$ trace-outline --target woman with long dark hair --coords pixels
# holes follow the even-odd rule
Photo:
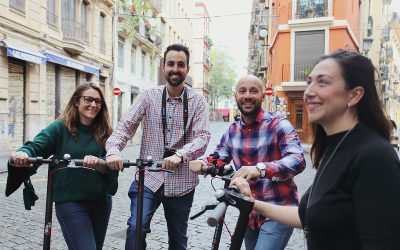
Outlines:
[[[321,58],[307,79],[307,88],[303,93],[314,135],[314,141],[311,148],[311,158],[317,171],[314,181],[301,200],[299,208],[278,206],[256,201],[254,209],[267,217],[290,226],[304,229],[309,249],[352,249],[399,249],[400,243],[399,231],[400,219],[400,161],[390,142],[390,126],[383,112],[375,86],[375,70],[371,61],[357,52],[339,50]],[[251,196],[248,184],[244,179],[238,178],[231,181],[245,194]]]
[[[40,156],[46,158],[52,155],[56,158],[62,158],[64,154],[70,154],[72,159],[84,159],[83,166],[91,169],[64,169],[53,173],[53,200],[55,204],[56,214],[69,249],[88,249],[93,250],[102,249],[112,206],[111,196],[116,193],[118,185],[117,181],[118,171],[113,171],[99,164],[99,158],[105,157],[105,142],[112,132],[108,109],[101,90],[96,84],[88,83],[77,87],[65,109],[63,115],[38,134],[33,140],[28,142],[15,152],[11,154],[9,162],[15,167],[25,167],[29,166],[26,158]]]

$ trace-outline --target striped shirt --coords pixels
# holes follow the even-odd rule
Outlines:
[[[295,130],[289,121],[275,114],[261,110],[258,114],[254,122],[250,125],[245,125],[242,119],[232,124],[222,138],[216,149],[220,156],[220,159],[228,163],[233,161],[235,168],[239,169],[243,166],[254,166],[258,163],[264,163],[266,166],[266,176],[258,181],[250,183],[252,194],[255,199],[275,204],[293,206],[298,205],[298,195],[297,188],[293,180],[294,176],[300,173],[304,170],[306,165],[302,148],[299,139]],[[266,218],[253,211],[250,217],[249,225],[251,229],[260,228]]]
[[[166,119],[166,143],[169,148],[176,149],[183,157],[183,162],[179,168],[175,169],[173,174],[162,172],[145,172],[145,186],[155,192],[164,184],[164,194],[168,197],[175,197],[184,195],[192,191],[199,182],[198,175],[191,172],[188,167],[188,162],[204,154],[210,138],[209,119],[208,105],[204,97],[190,89],[186,88],[188,99],[188,119],[185,132],[186,138],[186,143],[184,146],[183,92],[181,96],[174,98],[170,98],[167,90]],[[155,161],[161,160],[163,155],[164,147],[161,109],[162,105],[162,93],[165,86],[159,86],[155,88],[145,90],[139,95],[138,99],[122,117],[118,123],[116,128],[106,143],[107,155],[117,155],[121,156],[121,152],[126,145],[127,141],[133,137],[141,121],[143,130],[140,152],[140,158],[144,159],[148,156],[152,156]]]

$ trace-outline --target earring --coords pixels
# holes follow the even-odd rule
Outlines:
[[[349,109],[351,105],[350,104],[349,102],[347,105],[348,110]]]

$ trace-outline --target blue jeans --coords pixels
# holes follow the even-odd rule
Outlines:
[[[286,246],[293,232],[293,228],[287,226],[274,221],[268,220],[263,223],[260,229],[253,230],[247,229],[245,236],[245,242],[246,250],[283,250]]]
[[[165,218],[167,223],[169,242],[169,250],[185,250],[187,247],[187,243],[188,239],[187,235],[188,219],[194,196],[194,190],[184,196],[178,197],[168,197],[164,196],[164,185],[155,193],[146,187],[144,188],[142,228],[142,237],[141,237],[143,249],[147,248],[145,240],[147,233],[151,232],[150,227],[151,219],[161,203],[163,204]],[[128,194],[131,200],[131,215],[127,223],[128,227],[127,231],[125,249],[128,250],[134,250],[136,243],[136,224],[137,202],[137,181],[134,181],[131,186]]]
[[[76,201],[56,203],[55,205],[56,215],[61,227],[63,235],[69,249],[80,250],[98,250],[102,249],[110,216],[112,205],[112,200],[110,196],[108,201]]]

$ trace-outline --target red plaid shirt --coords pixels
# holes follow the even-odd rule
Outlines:
[[[253,166],[260,162],[266,164],[266,177],[256,182],[251,183],[252,194],[255,199],[275,204],[289,206],[294,206],[298,205],[298,196],[297,187],[292,178],[303,171],[306,165],[302,148],[299,139],[295,130],[289,121],[272,113],[261,110],[252,124],[248,125],[244,124],[242,119],[232,124],[222,138],[216,150],[219,154],[221,160],[228,163],[232,160],[237,170],[244,166]],[[250,216],[249,227],[255,229],[256,225],[259,229],[266,218],[253,211]]]

